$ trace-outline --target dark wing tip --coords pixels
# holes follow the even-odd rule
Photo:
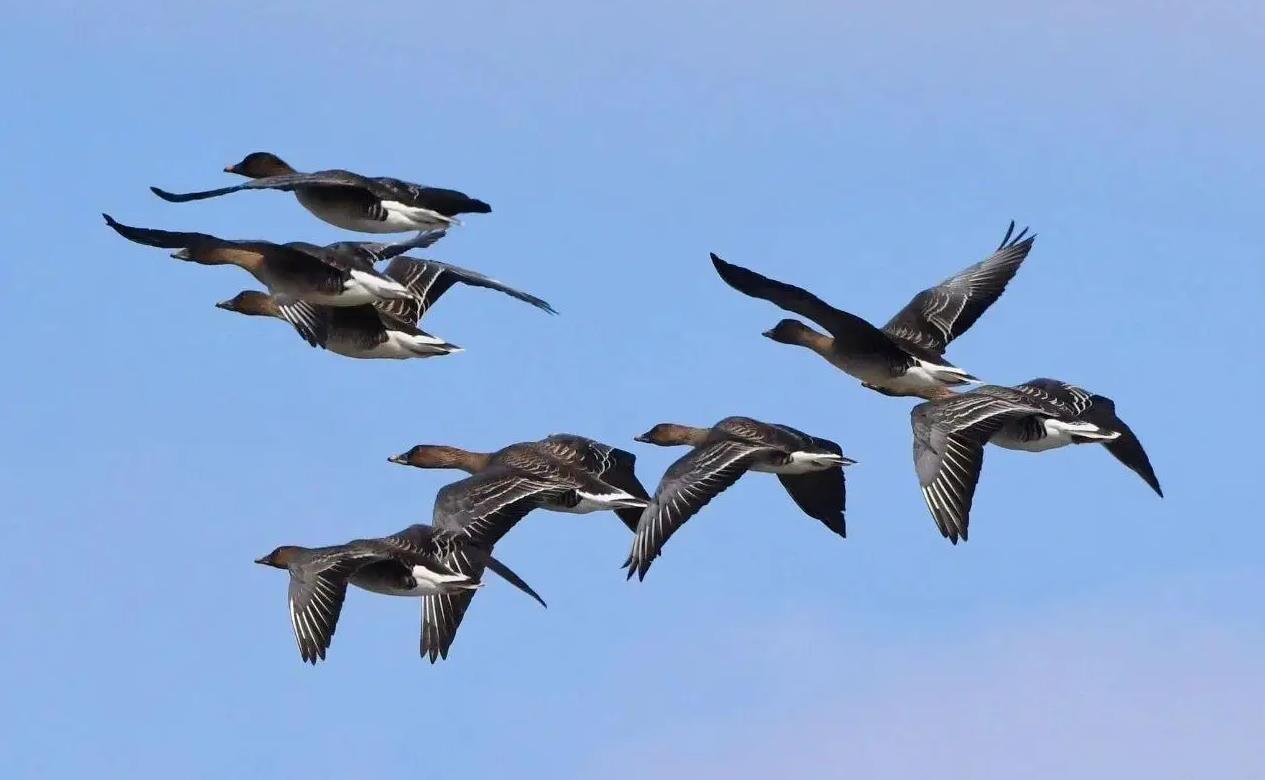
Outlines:
[[[103,212],[101,215],[104,219],[107,225],[113,228],[117,228],[120,224],[109,214]]]
[[[645,575],[649,568],[653,557],[649,560],[642,559],[631,553],[621,567],[627,569],[626,580],[631,580],[635,573],[639,582],[644,580]]]
[[[721,277],[728,283],[733,284],[736,277],[743,274],[759,277],[755,273],[744,267],[726,261],[714,253],[709,253],[714,267]]]
[[[823,518],[817,518],[826,525],[828,529],[835,533],[842,538],[846,538],[846,521],[844,516],[841,512],[837,517]]]
[[[524,293],[520,296],[515,296],[537,308],[551,315],[556,315],[559,313],[550,303],[545,300],[529,294]]]
[[[151,186],[150,189],[152,193],[164,200],[171,202],[178,202],[178,197],[173,193],[164,190],[155,186]]]

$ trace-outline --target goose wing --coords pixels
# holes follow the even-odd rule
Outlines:
[[[635,572],[641,580],[668,539],[691,517],[716,496],[733,484],[760,458],[776,455],[778,451],[768,446],[726,439],[696,448],[670,466],[660,483],[650,504],[643,511],[638,525],[630,554],[624,565],[628,570],[629,579]]]
[[[638,498],[649,500],[650,496],[635,473],[636,456],[630,452],[583,437],[569,434],[554,434],[540,441],[538,445],[555,457],[580,468],[597,477],[607,484]],[[643,510],[636,508],[615,509],[616,514],[631,531],[635,532]]]
[[[290,324],[307,343],[314,347],[323,347],[329,336],[330,314],[329,307],[325,307],[288,296],[273,296],[276,307],[283,320]]]
[[[384,200],[393,200],[409,206],[424,208],[448,217],[464,213],[491,213],[491,206],[485,202],[455,190],[416,184],[389,177],[376,177],[368,180],[376,196]]]
[[[340,615],[350,577],[363,565],[386,558],[379,553],[366,550],[341,549],[318,555],[300,566],[291,568],[288,601],[292,627],[303,661],[314,664],[325,658]]]
[[[103,214],[106,224],[120,235],[133,242],[153,247],[171,249],[186,249],[207,252],[243,252],[258,255],[272,254],[284,251],[284,247],[268,241],[246,240],[229,240],[205,233],[170,231],[131,226],[120,223],[107,214]]]
[[[990,256],[935,286],[919,292],[883,329],[886,334],[903,342],[913,343],[940,356],[951,341],[966,331],[1001,295],[1027,256],[1035,239],[1035,235],[1025,237],[1028,228],[1013,236],[1014,226],[1013,220],[998,249]]]
[[[1161,498],[1164,494],[1148,456],[1136,434],[1116,413],[1114,401],[1104,396],[1093,394],[1089,396],[1090,405],[1084,414],[1084,419],[1104,429],[1121,434],[1115,439],[1102,444],[1115,458],[1142,478]]]
[[[780,307],[816,322],[837,338],[845,341],[851,350],[868,353],[883,353],[892,351],[895,347],[884,334],[864,319],[831,306],[805,289],[766,277],[753,271],[725,261],[713,253],[711,259],[718,273],[727,284],[745,295],[766,300]]]
[[[458,629],[476,593],[473,588],[449,593],[429,595],[423,597],[420,645],[420,654],[434,663],[440,658],[446,659]],[[545,602],[531,587],[509,568],[483,550],[466,544],[458,544],[443,561],[448,567],[472,579],[481,580],[486,567],[544,606]]]
[[[924,499],[943,536],[956,544],[959,538],[965,541],[968,535],[969,512],[982,466],[984,444],[1006,421],[1034,414],[1047,414],[1040,408],[1026,404],[1008,395],[994,395],[974,391],[947,399],[919,404],[911,412],[914,463]]]
[[[419,321],[436,301],[454,285],[458,283],[500,291],[518,300],[528,303],[552,314],[557,313],[548,302],[479,273],[438,261],[396,256],[384,271],[387,276],[407,287],[416,295],[416,300],[389,302],[386,309],[393,317],[413,322]]]
[[[150,188],[155,195],[169,202],[186,202],[212,198],[245,190],[271,189],[289,191],[302,187],[332,187],[365,190],[377,196],[375,183],[372,179],[344,170],[329,170],[309,173],[298,172],[258,178],[236,185],[204,191],[184,193],[174,193],[155,187]]]
[[[1032,403],[1049,405],[1053,412],[1071,419],[1082,417],[1094,404],[1091,393],[1081,388],[1058,380],[1046,378],[1036,378],[1016,386],[1013,389],[1025,395]]]
[[[846,488],[842,448],[838,443],[810,435],[789,426],[779,424],[774,426],[802,442],[797,448],[807,450],[833,453],[841,459],[841,466],[800,474],[777,474],[779,480],[790,497],[805,514],[819,520],[831,530],[842,537],[846,537],[845,513],[846,503]]]
[[[485,549],[489,549],[520,520],[543,503],[560,500],[569,494],[574,494],[574,488],[554,480],[503,467],[491,467],[475,475],[441,488],[436,497],[434,515],[434,526]]]

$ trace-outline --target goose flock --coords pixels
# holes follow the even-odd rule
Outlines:
[[[498,541],[534,509],[573,513],[613,512],[632,534],[625,576],[643,579],[671,536],[719,494],[748,472],[773,473],[800,511],[842,538],[846,536],[844,468],[854,462],[838,443],[780,424],[731,415],[706,428],[662,422],[634,439],[639,443],[690,448],[668,468],[651,495],[637,478],[633,453],[579,435],[557,434],[484,453],[441,444],[417,444],[387,461],[419,469],[455,469],[468,475],[437,491],[430,524],[417,524],[391,535],[322,547],[280,546],[255,562],[289,572],[289,617],[302,660],[313,664],[326,658],[349,585],[380,594],[422,599],[421,655],[433,662],[448,655],[457,630],[488,570],[543,605],[544,601],[519,575],[491,554]],[[1036,238],[1012,223],[993,254],[919,293],[880,329],[804,289],[710,255],[716,271],[727,286],[815,323],[825,334],[797,319],[783,319],[763,335],[777,342],[805,347],[879,394],[924,399],[911,410],[914,467],[924,500],[941,534],[954,544],[967,540],[972,500],[981,474],[985,444],[1035,453],[1072,444],[1100,444],[1162,497],[1162,489],[1139,439],[1117,415],[1113,400],[1058,380],[1040,378],[1010,387],[986,384],[946,359],[945,350],[1001,296],[1032,250]],[[223,170],[250,179],[242,184],[182,194],[151,188],[163,200],[180,204],[250,190],[286,190],[315,217],[346,230],[377,234],[416,232],[399,242],[279,243],[128,226],[104,214],[106,225],[131,242],[175,251],[172,258],[204,265],[236,265],[266,289],[249,289],[215,305],[222,310],[282,320],[311,346],[356,359],[411,359],[453,354],[462,347],[421,330],[418,323],[439,297],[456,284],[495,290],[553,315],[554,308],[541,298],[457,265],[407,255],[434,245],[467,214],[491,213],[488,203],[452,190],[335,169],[303,174],[269,152],[255,152]]]

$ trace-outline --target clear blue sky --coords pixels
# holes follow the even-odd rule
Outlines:
[[[345,777],[383,771],[477,778],[814,777],[1265,777],[1265,579],[1256,410],[1262,381],[1265,13],[1259,3],[1072,2],[1022,13],[1011,3],[903,4],[660,2],[505,4],[226,2],[179,9],[121,1],[13,6],[0,33],[4,122],[3,402],[3,640],[0,644],[0,763],[7,777]],[[479,595],[446,664],[418,661],[418,603],[351,592],[327,664],[300,664],[286,617],[284,575],[251,562],[280,543],[329,544],[429,519],[433,492],[453,475],[391,467],[384,458],[420,441],[487,449],[564,430],[632,448],[650,486],[678,453],[632,444],[632,437],[660,420],[705,425],[732,413],[782,422],[840,441],[852,457],[846,542],[799,514],[770,476],[751,476],[723,495],[674,538],[644,584],[625,582],[619,568],[631,539],[614,516],[533,515],[498,551],[550,601],[546,611],[498,581]],[[808,286],[839,306],[881,322],[918,290],[989,253],[1012,217],[1041,235],[1011,289],[949,353],[955,362],[997,384],[1053,375],[1110,395],[1145,443],[1168,496],[1162,500],[1098,447],[1036,455],[990,450],[966,546],[941,540],[915,489],[907,401],[870,394],[811,355],[759,337],[782,313],[721,284],[707,251]],[[162,203],[145,188],[200,189],[229,182],[221,166],[264,148],[303,168],[342,167],[459,188],[495,206],[435,247],[432,256],[475,268],[549,299],[558,318],[489,292],[457,288],[427,317],[426,328],[468,349],[430,362],[354,362],[308,348],[282,325],[219,312],[211,305],[252,284],[237,270],[189,266],[117,238],[100,221],[103,210],[128,223],[241,237],[323,242],[354,237],[314,220],[286,195],[253,192],[187,206]]]

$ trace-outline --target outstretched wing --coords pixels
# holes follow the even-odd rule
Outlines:
[[[460,624],[474,597],[476,590],[467,589],[454,592],[423,596],[421,631],[419,653],[434,663],[440,658],[446,659]],[[459,547],[443,561],[448,567],[476,581],[481,580],[485,566],[484,562],[467,555]]]
[[[384,271],[387,276],[409,288],[417,296],[416,300],[390,302],[385,310],[398,319],[414,322],[419,321],[436,301],[455,284],[460,283],[499,291],[551,313],[557,314],[551,305],[542,299],[511,287],[482,274],[442,262],[404,257],[396,257]]]
[[[443,487],[436,496],[433,525],[485,549],[490,549],[520,520],[543,503],[558,500],[574,490],[560,485],[555,481],[524,474],[505,468],[491,467],[475,475]]]
[[[941,354],[952,340],[964,333],[1000,296],[1027,256],[1035,239],[1035,235],[1025,238],[1027,228],[1012,238],[1014,226],[1013,221],[995,254],[934,286],[920,292],[882,329],[889,336]]]
[[[1104,447],[1119,461],[1137,474],[1161,497],[1164,495],[1158,479],[1142,444],[1130,427],[1116,414],[1114,401],[1102,395],[1090,395],[1090,406],[1085,414],[1084,418],[1100,427],[1121,434],[1115,439],[1104,443]]]
[[[301,568],[289,570],[291,577],[288,592],[289,612],[294,633],[303,661],[313,664],[325,658],[337,626],[350,577],[357,570],[366,564],[382,558],[372,554],[334,554],[323,558],[318,558]]]
[[[766,277],[748,269],[726,262],[713,253],[711,259],[719,275],[729,286],[749,296],[766,300],[782,308],[812,320],[830,332],[834,337],[847,340],[850,348],[858,352],[882,354],[894,350],[894,346],[884,334],[864,319],[831,306],[804,289]]]
[[[1044,413],[1041,409],[979,392],[971,392],[941,400],[920,404],[911,411],[914,461],[924,499],[943,536],[955,544],[968,538],[969,513],[982,466],[984,446],[1007,420]]]
[[[107,225],[120,235],[136,243],[159,248],[174,249],[185,249],[204,252],[216,251],[221,252],[239,251],[260,255],[280,249],[278,245],[271,242],[250,240],[246,241],[224,239],[205,233],[169,231],[131,226],[120,223],[107,214],[102,214]]]
[[[155,187],[150,188],[155,195],[169,202],[186,202],[212,198],[245,190],[272,189],[286,191],[292,191],[299,187],[335,187],[371,190],[374,186],[373,180],[348,171],[338,170],[331,170],[309,173],[292,173],[258,178],[236,185],[204,191],[185,193],[174,193]]]
[[[329,331],[329,317],[328,308],[287,296],[274,296],[274,301],[281,317],[293,327],[299,335],[313,347],[323,347],[328,339]]]
[[[778,452],[771,448],[756,444],[731,440],[723,440],[696,448],[673,464],[664,475],[649,506],[643,510],[629,557],[625,563],[629,579],[635,573],[642,579],[668,539],[690,518],[720,493],[736,482],[757,459]]]

